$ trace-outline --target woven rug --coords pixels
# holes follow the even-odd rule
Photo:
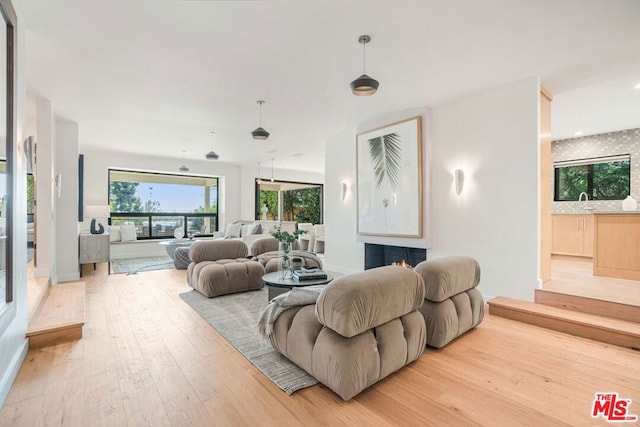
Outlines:
[[[167,256],[162,257],[150,257],[138,258],[120,259],[112,260],[111,262],[114,273],[123,273],[127,275],[137,274],[139,272],[168,269],[175,268],[173,260]]]
[[[212,326],[253,364],[261,371],[275,384],[289,395],[298,390],[317,384],[317,380],[276,351],[269,342],[257,334],[256,329],[257,322],[268,301],[266,287],[258,291],[251,291],[212,298],[208,298],[195,291],[186,292],[179,295],[184,301]]]

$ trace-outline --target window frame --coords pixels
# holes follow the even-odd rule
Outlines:
[[[158,240],[170,238],[174,238],[173,234],[169,235],[153,235],[154,224],[153,217],[182,217],[183,225],[185,229],[185,238],[189,233],[185,225],[188,224],[188,218],[212,218],[214,224],[209,233],[193,233],[193,236],[202,237],[211,237],[219,228],[219,210],[215,213],[175,212],[112,212],[108,222],[110,226],[112,223],[112,218],[145,218],[148,225],[148,235],[137,235],[137,240]],[[129,169],[108,168],[108,203],[110,206],[111,186],[111,172],[116,172],[133,173],[145,175],[156,175],[174,177],[190,177],[204,179],[215,179],[217,188],[215,201],[218,209],[220,205],[220,178],[216,176],[208,176],[184,174],[175,174],[163,172],[153,172]]]
[[[587,166],[587,187],[584,192],[588,195],[589,200],[601,201],[616,200],[624,200],[625,197],[630,194],[631,188],[631,154],[622,154],[620,155],[605,156],[599,157],[571,160],[554,162],[554,202],[573,202],[578,201],[579,197],[575,198],[561,198],[560,177],[560,173],[562,168],[583,166]],[[628,181],[629,185],[626,195],[621,197],[594,198],[594,169],[594,165],[599,164],[607,164],[617,162],[628,162],[630,166],[628,172]]]
[[[254,204],[255,220],[261,220],[261,206],[259,206],[260,200],[260,186],[262,183],[267,184],[275,183],[290,184],[296,184],[312,186],[320,188],[320,224],[324,224],[324,184],[320,183],[308,182],[295,181],[275,179],[274,180],[257,177],[254,180]],[[279,207],[279,216],[281,211]]]

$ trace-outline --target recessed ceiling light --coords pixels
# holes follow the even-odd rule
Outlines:
[[[212,136],[216,135],[216,132],[215,131],[211,131],[210,130],[209,135]]]
[[[573,134],[576,136],[580,136],[584,134],[584,132],[582,131],[577,131]]]

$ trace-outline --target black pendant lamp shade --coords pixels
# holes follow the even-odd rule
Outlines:
[[[363,35],[359,37],[358,42],[363,45],[363,74],[356,79],[350,83],[350,88],[353,94],[357,96],[367,96],[375,94],[379,86],[379,82],[365,73],[365,45],[370,42],[371,38],[369,35]]]
[[[258,100],[257,103],[259,104],[260,116],[260,126],[250,133],[252,134],[253,139],[260,140],[265,140],[269,138],[270,133],[265,130],[261,125],[262,125],[262,105],[266,102],[263,100]]]
[[[353,94],[357,96],[368,96],[374,94],[377,90],[379,86],[379,82],[366,74],[362,74],[362,75],[350,83],[350,87]]]
[[[253,139],[260,140],[267,140],[269,136],[271,134],[264,129],[265,128],[259,127],[255,129],[255,130],[251,132]]]

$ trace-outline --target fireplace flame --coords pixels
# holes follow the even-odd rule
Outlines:
[[[409,264],[404,260],[400,261],[402,262],[392,262],[391,266],[399,266],[410,269],[413,269],[413,266]]]

